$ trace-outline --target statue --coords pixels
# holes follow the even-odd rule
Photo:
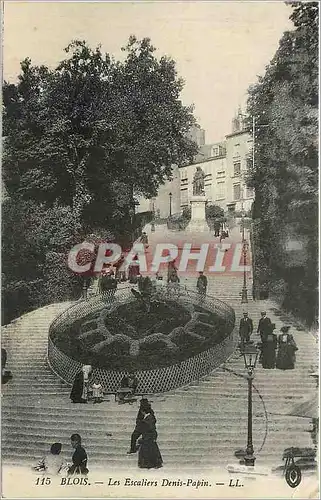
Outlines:
[[[204,181],[205,175],[201,168],[201,167],[198,166],[196,171],[194,175],[193,184],[193,195],[205,195],[204,186]]]

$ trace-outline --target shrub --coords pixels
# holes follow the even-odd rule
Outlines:
[[[90,313],[74,321],[71,326],[66,326],[51,333],[52,338],[60,349],[73,358],[88,363],[90,358],[93,364],[107,369],[127,369],[142,370],[171,365],[195,355],[216,344],[230,333],[234,326],[235,317],[231,318],[229,323],[215,312],[210,311],[199,305],[193,305],[195,314],[185,304],[169,299],[162,299],[162,293],[158,300],[153,301],[148,314],[142,304],[132,299],[131,294],[127,297],[129,302],[114,303],[110,309],[103,306],[100,312]],[[106,330],[102,328],[101,321],[110,334],[106,339]],[[95,330],[86,331],[89,327]],[[132,348],[134,343],[138,349]]]
[[[5,324],[10,322],[13,318],[18,317],[27,312],[42,306],[46,305],[46,298],[44,295],[44,285],[43,280],[40,279],[27,282],[22,280],[18,281],[12,281],[8,283],[3,282],[2,291],[2,323]]]
[[[206,208],[206,218],[209,219],[220,219],[224,218],[224,210],[220,207],[216,205],[207,205]]]

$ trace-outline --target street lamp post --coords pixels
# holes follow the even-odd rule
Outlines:
[[[248,243],[244,238],[243,240],[243,265],[244,263],[243,278],[242,297],[241,302],[242,304],[247,303],[248,303],[247,288],[247,278],[246,271],[247,257],[248,247]]]
[[[151,228],[151,232],[155,232],[155,204],[153,200],[152,205],[152,217]]]
[[[172,194],[170,191],[169,196],[169,217],[173,216],[172,215]]]
[[[254,455],[253,441],[252,434],[252,387],[254,375],[254,369],[255,369],[258,356],[258,350],[253,346],[245,346],[245,347],[242,353],[244,358],[245,366],[247,370],[248,374],[247,381],[248,379],[248,423],[247,442],[246,453],[244,456],[244,461],[246,466],[254,466],[256,458]]]
[[[249,245],[248,244],[245,237],[245,215],[244,211],[243,198],[242,201],[242,223],[241,221],[242,227],[242,242],[243,264],[244,267],[243,272],[243,281],[242,294],[241,303],[243,304],[248,303],[247,288],[246,264],[247,260],[247,254]],[[244,195],[243,193],[243,197],[244,199]]]

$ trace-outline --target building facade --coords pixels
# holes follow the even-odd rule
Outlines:
[[[157,218],[167,218],[168,216],[180,213],[181,209],[180,186],[180,169],[175,165],[172,171],[172,180],[167,182],[159,188],[157,197],[148,200],[144,198],[138,198],[139,204],[137,208],[137,213],[141,212],[150,211],[154,213]]]
[[[205,145],[205,130],[203,129],[198,125],[193,125],[187,134],[186,133],[187,137],[198,145],[198,147],[201,147]]]
[[[254,190],[246,186],[246,177],[248,169],[248,163],[252,157],[253,138],[250,131],[246,126],[243,114],[239,111],[232,122],[232,132],[226,136],[224,141],[213,144],[201,144],[202,140],[198,142],[199,150],[192,164],[173,168],[173,180],[160,187],[157,198],[148,201],[150,211],[154,207],[155,214],[164,217],[181,212],[185,207],[189,207],[193,191],[193,179],[197,167],[201,167],[205,175],[205,193],[208,204],[217,205],[223,208],[225,212],[248,212],[251,208],[254,198]],[[203,137],[202,129],[195,129],[193,133],[196,137],[199,132]]]
[[[201,147],[194,163],[180,168],[180,187],[181,209],[189,206],[193,191],[193,179],[197,167],[201,167],[205,175],[205,193],[208,203],[220,206],[227,212],[239,212],[244,211],[248,212],[251,208],[254,198],[254,190],[246,186],[246,177],[248,169],[248,162],[251,161],[252,155],[253,140],[250,131],[246,127],[244,117],[240,110],[232,123],[232,133],[226,136],[225,141]]]

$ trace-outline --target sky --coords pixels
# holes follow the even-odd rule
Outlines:
[[[149,37],[157,50],[156,55],[169,55],[176,61],[178,74],[186,81],[181,100],[186,105],[195,104],[194,114],[201,127],[206,130],[206,143],[221,141],[231,130],[231,121],[239,106],[245,106],[247,87],[257,81],[258,75],[263,75],[266,66],[274,55],[283,32],[293,27],[289,19],[291,9],[282,1],[235,1],[205,2],[199,1],[167,2],[163,1],[109,2],[59,2],[18,2],[6,0],[4,6],[3,51],[3,76],[5,80],[14,81],[19,73],[19,62],[29,56],[34,64],[44,64],[54,68],[65,55],[63,49],[73,39],[85,40],[93,47],[101,44],[103,50],[118,58],[122,56],[121,47],[125,45],[130,35],[135,34],[138,38]]]

